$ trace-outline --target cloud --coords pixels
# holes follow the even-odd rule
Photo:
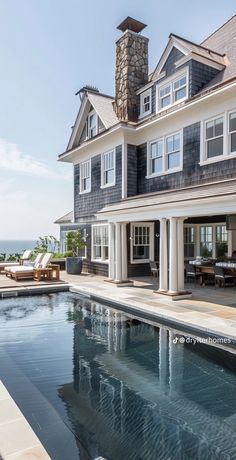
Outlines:
[[[71,174],[65,173],[58,173],[50,169],[46,163],[42,161],[38,161],[37,159],[30,155],[23,153],[16,144],[12,143],[5,139],[0,139],[0,168],[3,168],[7,170],[17,172],[17,173],[30,175],[48,179],[62,179],[67,180],[71,179]]]

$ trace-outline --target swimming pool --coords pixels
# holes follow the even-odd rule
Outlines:
[[[0,377],[53,459],[58,460],[94,459],[101,456],[109,460],[210,460],[214,459],[229,460],[236,459],[236,355],[208,345],[188,343],[181,338],[181,333],[165,326],[155,326],[119,311],[70,293],[48,295],[4,300],[0,301]]]

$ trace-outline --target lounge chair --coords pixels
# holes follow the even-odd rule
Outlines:
[[[25,250],[22,256],[20,257],[19,262],[15,261],[9,262],[1,262],[0,265],[0,273],[5,271],[5,267],[9,268],[10,267],[16,266],[20,266],[24,265],[24,262],[29,260],[31,256],[32,252],[32,250]]]
[[[17,281],[20,279],[29,279],[34,277],[34,270],[42,268],[42,269],[46,268],[49,264],[53,255],[52,253],[47,253],[43,254],[39,254],[36,258],[33,266],[25,266],[27,265],[20,266],[10,267],[6,270],[5,271],[7,276]],[[41,261],[39,257],[39,256],[41,256]]]

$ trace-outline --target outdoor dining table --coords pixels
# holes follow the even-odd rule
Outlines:
[[[200,282],[201,286],[203,284],[204,274],[208,275],[211,277],[215,276],[214,275],[214,265],[197,265],[197,271],[203,274],[202,278],[201,276],[200,278]],[[231,276],[234,278],[236,278],[236,267],[230,267],[230,265],[229,263],[227,267],[226,264],[221,267],[224,268],[226,274]]]

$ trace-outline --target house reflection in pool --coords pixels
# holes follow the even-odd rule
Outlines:
[[[61,386],[59,393],[66,406],[72,430],[93,459],[101,455],[110,460],[131,459],[139,460],[176,459],[206,459],[236,458],[236,405],[235,396],[236,384],[234,375],[227,367],[223,368],[221,362],[233,369],[235,362],[234,356],[228,353],[211,346],[176,343],[174,339],[179,331],[169,329],[164,326],[155,327],[98,304],[84,301],[81,307],[77,306],[68,318],[75,322],[74,333],[74,382]]]

